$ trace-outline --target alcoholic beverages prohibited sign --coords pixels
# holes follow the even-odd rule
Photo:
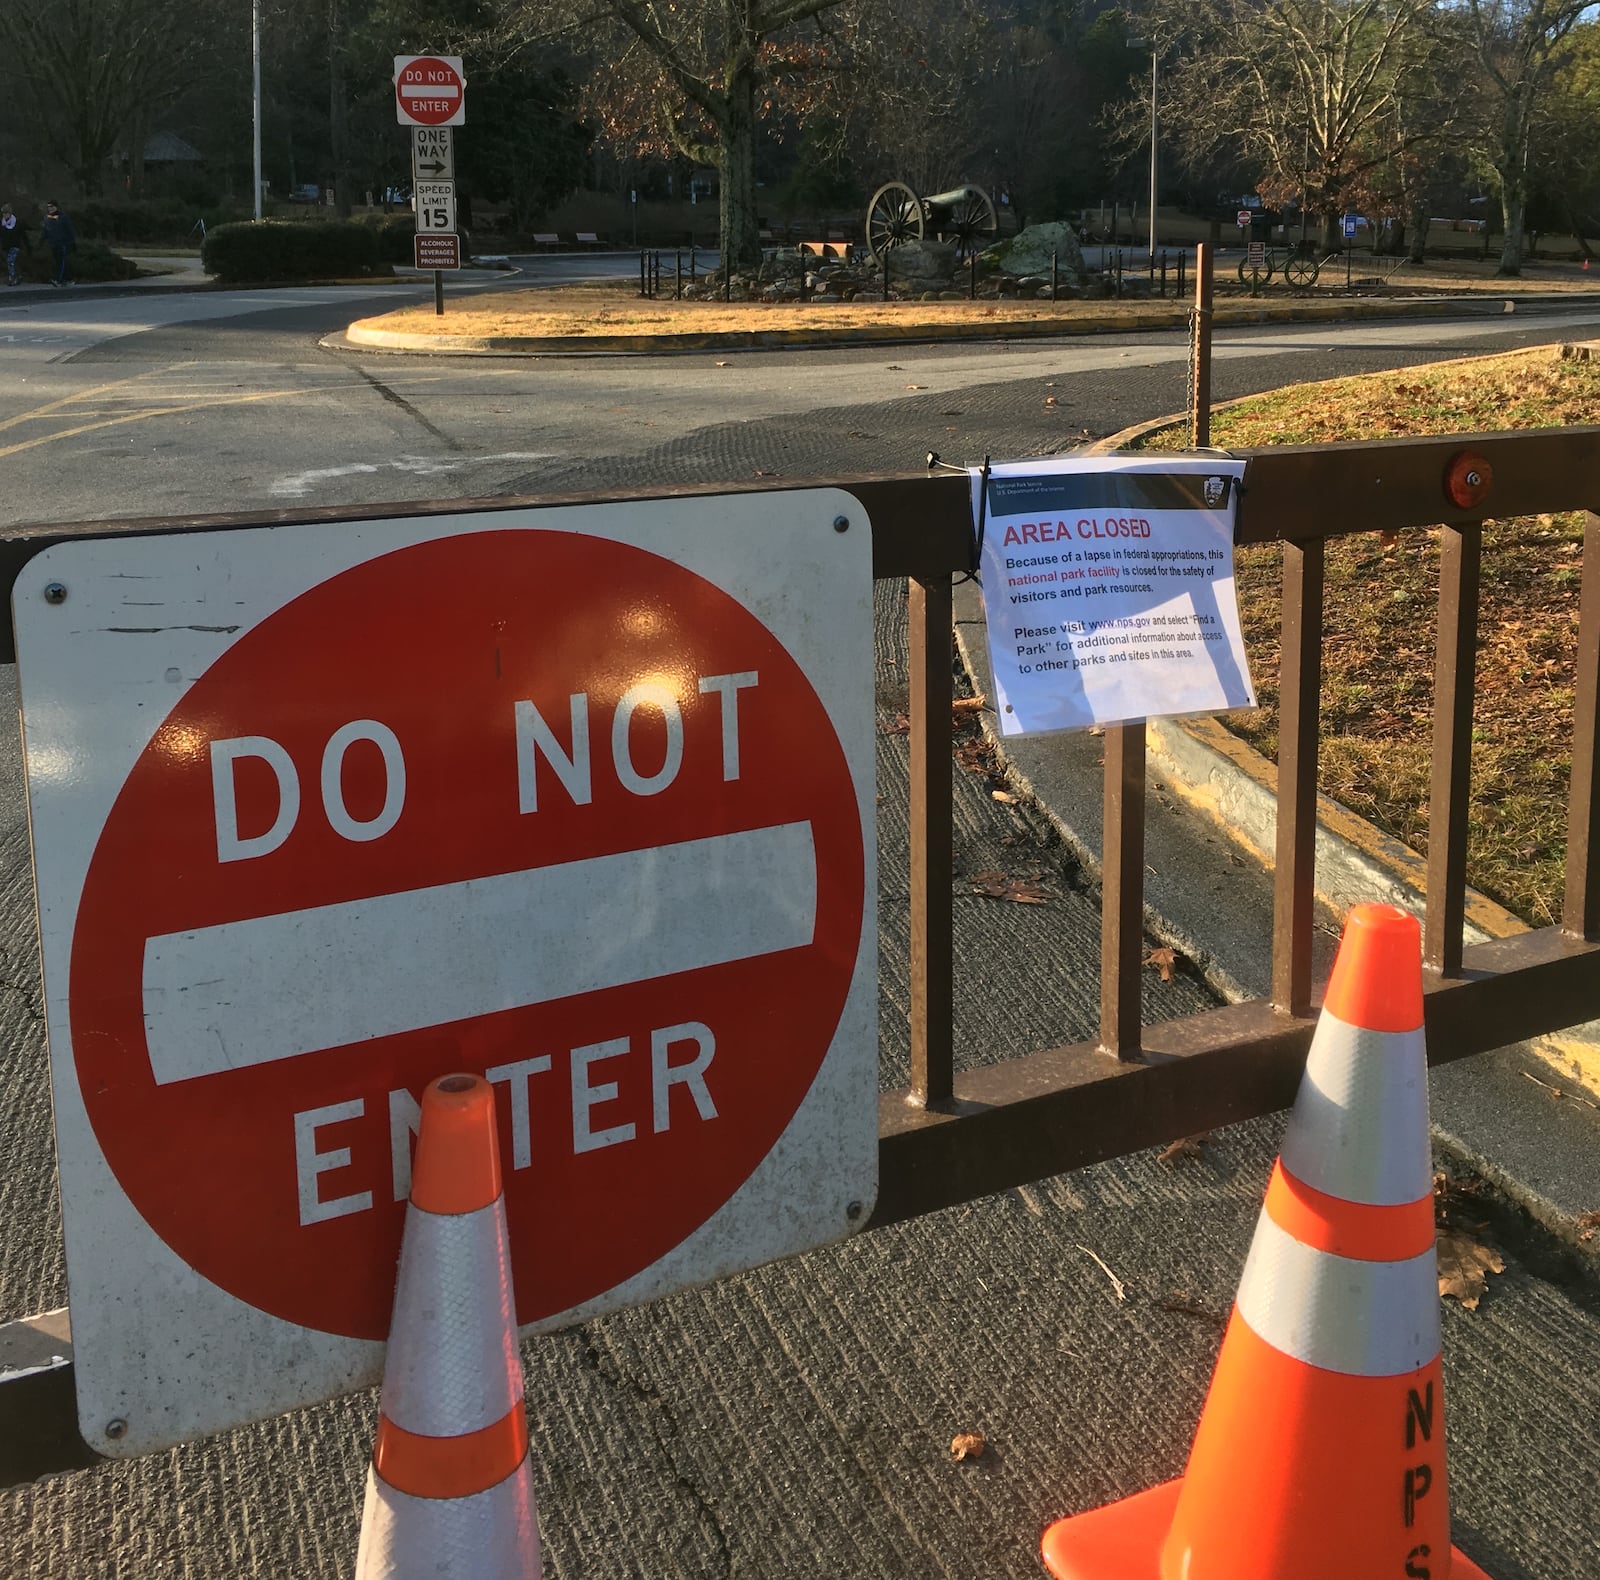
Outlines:
[[[141,1453],[375,1381],[388,1319],[420,1093],[428,1079],[457,1068],[485,1073],[497,1091],[519,1322],[550,1327],[841,1237],[869,1210],[877,1173],[870,525],[849,495],[816,492],[89,540],[50,548],[17,581],[15,608],[81,1420],[86,1439],[108,1454]]]

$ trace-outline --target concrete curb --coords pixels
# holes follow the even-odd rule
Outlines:
[[[341,335],[325,337],[321,344],[331,349],[467,355],[679,354],[708,351],[767,350],[795,347],[821,348],[865,344],[891,345],[1049,338],[1181,328],[1188,324],[1187,306],[1143,314],[1118,309],[1064,320],[1024,320],[1008,323],[878,325],[833,329],[827,327],[650,335],[514,336],[435,335],[378,328],[382,318],[356,320]],[[1279,309],[1230,305],[1215,309],[1213,323],[1220,326],[1450,316],[1469,311],[1496,316],[1516,309],[1511,298],[1451,297],[1427,299],[1302,302]]]

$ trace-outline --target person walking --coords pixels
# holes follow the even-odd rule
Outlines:
[[[4,255],[8,286],[14,287],[20,284],[18,258],[27,241],[27,230],[10,203],[0,205],[0,254]]]
[[[42,236],[50,250],[55,267],[51,285],[62,286],[71,283],[67,278],[68,256],[76,246],[76,236],[72,223],[55,202],[47,202],[45,217],[41,226]]]

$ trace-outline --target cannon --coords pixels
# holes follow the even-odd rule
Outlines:
[[[998,233],[996,210],[989,196],[976,185],[966,184],[943,193],[921,198],[906,182],[889,181],[875,191],[866,213],[866,243],[874,262],[881,264],[886,252],[931,233],[937,240],[956,243],[959,260],[965,261]]]

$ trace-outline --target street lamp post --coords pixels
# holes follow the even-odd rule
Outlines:
[[[262,217],[261,94],[260,5],[260,0],[252,0],[252,66],[253,88],[253,216],[258,223]]]
[[[1158,150],[1158,47],[1155,41],[1141,38],[1126,39],[1128,48],[1149,49],[1151,56],[1150,109],[1150,149],[1148,218],[1149,256],[1153,264],[1157,246]]]

